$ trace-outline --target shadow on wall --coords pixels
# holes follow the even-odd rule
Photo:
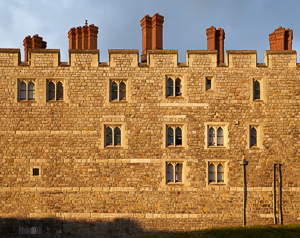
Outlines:
[[[37,219],[28,219],[6,218],[0,218],[0,237],[3,238],[31,237],[42,238],[66,238],[70,237],[74,238],[91,237],[132,237],[150,234],[148,233],[144,233],[142,228],[135,222],[129,219],[116,218],[109,221],[96,220],[94,221],[88,222],[84,220],[68,220],[68,221],[51,218]]]

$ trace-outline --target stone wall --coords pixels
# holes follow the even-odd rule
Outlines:
[[[138,50],[109,50],[109,63],[99,63],[99,50],[70,50],[69,64],[59,62],[59,50],[31,50],[31,64],[19,64],[19,50],[0,50],[0,96],[1,100],[0,149],[1,154],[0,187],[0,214],[2,234],[8,226],[14,229],[33,227],[51,228],[51,234],[70,236],[85,234],[107,236],[135,236],[143,233],[162,231],[186,231],[215,226],[243,225],[243,174],[240,162],[243,158],[249,163],[246,167],[246,186],[247,190],[246,213],[246,224],[273,224],[273,175],[274,163],[282,164],[282,215],[284,224],[300,223],[299,131],[299,99],[300,95],[299,74],[295,51],[266,51],[264,64],[256,64],[256,51],[226,51],[225,64],[217,66],[217,51],[188,51],[186,64],[177,64],[177,51],[148,50],[147,63],[138,63]],[[207,148],[207,135],[205,125],[227,124],[227,147]],[[225,184],[208,184],[208,165],[211,161],[220,161],[226,164]],[[165,162],[184,162],[183,183],[166,184]],[[18,101],[18,83],[19,79],[34,79],[36,87],[36,101]],[[105,147],[104,125],[119,125],[122,129],[122,146]],[[183,125],[183,146],[166,147],[166,125]],[[58,78],[64,82],[64,101],[47,101],[47,82]],[[166,98],[166,77],[181,78],[183,83],[183,93],[181,97]],[[110,84],[112,80],[127,82],[126,101],[110,101]],[[249,148],[249,128],[253,125],[259,127],[261,147]],[[253,101],[252,90],[254,78],[262,81],[262,99]],[[213,90],[205,91],[205,77],[212,77],[216,86]],[[277,170],[276,185],[277,220],[279,209],[279,179]],[[32,176],[32,168],[39,168],[39,176]]]

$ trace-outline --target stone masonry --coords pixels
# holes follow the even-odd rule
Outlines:
[[[99,49],[86,49],[82,43],[82,49],[72,48],[77,42],[70,44],[69,62],[60,62],[60,51],[40,48],[28,49],[28,61],[20,62],[20,49],[0,49],[0,96],[1,101],[0,148],[0,233],[2,237],[34,231],[43,233],[42,237],[127,237],[162,231],[188,231],[211,227],[243,225],[244,209],[246,225],[280,223],[287,224],[300,223],[300,175],[299,171],[300,139],[299,135],[300,115],[300,69],[296,61],[296,51],[291,50],[291,41],[281,41],[290,43],[290,47],[265,52],[265,62],[258,64],[256,51],[226,51],[225,62],[220,62],[218,50],[187,50],[186,63],[178,63],[178,51],[146,49],[146,62],[139,63],[139,50],[109,50],[108,63],[99,63]],[[182,127],[182,145],[167,146],[167,126]],[[209,126],[222,127],[224,134],[224,146],[209,146]],[[168,183],[167,178],[167,163],[182,164],[182,182]],[[209,163],[224,164],[224,182],[209,182]],[[168,78],[181,78],[182,95],[170,97],[166,94]],[[107,126],[121,128],[121,144],[116,146],[107,145]],[[112,100],[112,82],[126,83],[126,100]],[[63,82],[63,100],[48,100],[51,92],[49,82]],[[33,100],[21,100],[21,84],[33,82],[35,95]],[[253,86],[255,79],[260,82],[260,99],[253,99]],[[251,146],[251,127],[256,127],[256,146]],[[242,160],[247,161],[244,185]],[[212,89],[206,90],[207,80],[212,80]],[[74,28],[70,34],[73,40],[77,41]],[[38,169],[38,175],[34,175],[34,169]],[[292,32],[288,30],[290,40]],[[95,35],[96,27],[92,26]]]

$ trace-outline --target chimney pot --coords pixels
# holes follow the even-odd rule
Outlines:
[[[273,33],[269,35],[270,49],[271,50],[292,50],[292,45],[293,33],[292,29],[286,28],[288,29],[283,28],[281,25],[279,28],[274,31],[273,32]]]
[[[207,41],[207,50],[216,50],[218,51],[217,58],[217,62],[219,63],[223,63],[224,61],[224,45],[225,33],[223,29],[219,27],[217,31],[216,28],[212,26],[211,27],[206,29]]]

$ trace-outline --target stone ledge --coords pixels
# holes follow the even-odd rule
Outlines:
[[[139,54],[139,50],[135,50],[121,49],[109,49],[108,52],[108,54]]]

